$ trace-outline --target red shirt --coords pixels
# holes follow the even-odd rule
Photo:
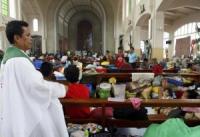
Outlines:
[[[159,64],[157,64],[153,66],[152,69],[153,73],[156,75],[162,74],[163,70],[162,66]]]
[[[115,66],[118,68],[119,68],[125,64],[124,59],[122,56],[120,56],[116,58]]]
[[[68,91],[65,98],[80,99],[89,99],[89,90],[85,85],[76,83],[73,83],[68,85]],[[88,118],[90,114],[90,110],[89,107],[66,107],[68,108],[64,108],[66,109],[64,110],[67,115],[71,117],[69,118]]]

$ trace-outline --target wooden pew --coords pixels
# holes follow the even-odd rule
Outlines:
[[[113,77],[117,78],[117,82],[129,82],[133,79],[130,78],[132,78],[132,74],[130,73],[99,73],[95,74],[85,74],[83,75],[83,79],[87,81],[84,81],[84,83],[93,83],[94,87],[95,86],[103,81],[108,81],[109,78]],[[163,76],[181,76],[187,78],[191,78],[198,82],[200,81],[200,73],[197,73],[194,72],[190,73],[162,73]],[[67,81],[65,80],[59,80],[55,81],[66,85],[67,83]]]
[[[66,117],[67,122],[78,123],[86,123],[91,122],[98,123],[106,127],[106,126],[127,127],[146,127],[151,124],[154,123],[160,123],[166,120],[166,117],[163,115],[151,115],[149,116],[149,120],[139,121],[135,121],[116,119],[106,118],[105,115],[105,107],[115,107],[113,108],[120,107],[132,107],[131,102],[127,100],[124,102],[110,102],[106,100],[97,99],[81,100],[65,99],[61,99],[61,103],[66,106],[85,106],[98,107],[102,107],[103,109],[102,115],[103,115],[101,119],[73,119]],[[153,100],[145,100],[142,102],[142,106],[147,107],[185,107],[183,106],[192,107],[200,107],[200,100],[155,100],[151,99]],[[95,85],[100,83],[103,80],[107,79],[111,77],[114,77],[121,81],[128,82],[126,81],[131,81],[131,73],[103,73],[101,74],[89,75],[86,77],[92,77],[96,80],[94,81]],[[175,76],[179,75],[185,77],[189,77],[193,78],[197,81],[199,81],[200,79],[200,74],[198,73],[189,73],[191,74],[185,73],[164,73],[161,75],[166,76]],[[200,125],[200,121],[198,120],[188,120],[190,121],[186,121],[186,122],[189,126]],[[65,81],[57,81],[64,84],[68,83]]]
[[[115,102],[109,101],[102,99],[94,99],[84,100],[64,99],[60,99],[61,102],[63,106],[72,106],[76,107],[83,106],[98,107],[102,107],[102,115],[101,119],[72,119],[66,116],[66,120],[67,122],[78,123],[87,123],[92,122],[100,124],[105,127],[111,126],[120,127],[146,127],[153,123],[161,123],[166,120],[166,116],[162,115],[163,114],[150,115],[148,116],[148,120],[142,120],[134,121],[121,119],[107,118],[106,119],[105,112],[105,108],[107,107],[120,108],[128,107],[132,107],[131,101],[127,100],[123,102]],[[143,100],[141,106],[146,107],[200,107],[200,99],[184,99],[186,100],[176,99],[165,100],[163,99],[150,99],[148,100]],[[200,120],[188,120],[187,119],[186,124],[190,126],[200,125]]]
[[[96,81],[94,82],[98,84],[99,83],[103,80],[108,79],[112,77],[118,78],[116,79],[121,82],[126,82],[131,81],[132,75],[132,73],[104,73],[100,74],[97,74],[92,76],[94,77]],[[200,81],[200,73],[163,73],[160,75],[167,76],[181,76],[187,78],[191,78],[198,82]]]
[[[134,69],[107,69],[107,72],[110,73],[138,73],[147,72],[151,73],[152,71],[152,69],[143,69],[138,68]],[[178,71],[174,69],[164,69],[163,72],[166,73],[177,73]],[[84,72],[88,70],[89,70],[91,69],[84,68],[83,71]]]
[[[144,72],[148,73],[146,72],[152,73],[153,72],[152,69],[142,69],[139,68],[135,69],[117,69],[116,71],[119,73],[144,73],[142,72],[146,73]],[[164,69],[163,72],[168,73],[177,73],[177,70],[173,69]],[[112,70],[108,70],[108,72],[112,73]]]

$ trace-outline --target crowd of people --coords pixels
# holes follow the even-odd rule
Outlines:
[[[6,34],[8,41],[13,45],[4,52],[0,50],[0,61],[1,65],[0,72],[0,136],[5,137],[68,137],[68,133],[64,117],[64,113],[67,113],[70,117],[79,118],[97,117],[97,115],[101,110],[97,109],[92,110],[88,107],[74,108],[64,108],[64,111],[58,99],[59,98],[89,99],[90,95],[90,91],[86,85],[79,83],[82,78],[82,73],[84,69],[91,68],[97,68],[100,66],[105,67],[112,66],[113,68],[126,70],[141,69],[151,69],[157,75],[161,74],[164,69],[178,69],[191,67],[192,65],[191,59],[187,58],[180,59],[175,57],[174,60],[170,61],[166,59],[158,62],[156,58],[151,59],[146,57],[141,60],[134,50],[134,47],[130,47],[130,50],[125,52],[122,47],[118,47],[118,53],[113,55],[108,49],[105,55],[98,54],[96,53],[88,55],[76,55],[72,52],[68,52],[65,54],[46,54],[39,57],[31,56],[30,58],[25,52],[31,48],[32,41],[31,34],[27,22],[14,20],[8,23],[6,29]],[[54,80],[66,80],[68,84],[64,85],[51,81]],[[112,117],[112,109],[105,110],[108,117]]]

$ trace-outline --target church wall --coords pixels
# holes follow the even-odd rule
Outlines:
[[[57,21],[58,25],[57,23],[58,28],[57,33],[61,34],[59,35],[64,35],[63,32],[64,29],[63,24],[63,19],[60,17],[58,17],[58,23]]]
[[[147,40],[148,38],[148,30],[141,29],[140,32],[140,39],[143,40]]]
[[[156,1],[155,5],[156,3],[155,9],[157,10],[162,2],[164,1],[162,0],[154,0]]]

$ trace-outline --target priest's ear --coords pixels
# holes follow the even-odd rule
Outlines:
[[[21,39],[22,38],[18,35],[14,35],[14,43],[19,43]]]

